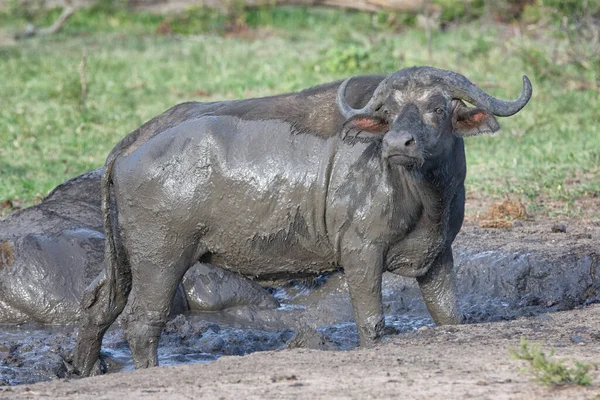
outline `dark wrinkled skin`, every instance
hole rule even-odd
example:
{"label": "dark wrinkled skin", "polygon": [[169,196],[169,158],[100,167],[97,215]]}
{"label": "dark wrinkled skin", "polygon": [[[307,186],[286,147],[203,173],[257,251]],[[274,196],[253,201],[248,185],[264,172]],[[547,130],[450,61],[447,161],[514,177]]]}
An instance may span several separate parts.
{"label": "dark wrinkled skin", "polygon": [[[411,78],[412,69],[404,85],[385,94],[383,104],[368,115],[355,114],[347,120],[329,100],[305,94],[281,96],[274,105],[270,98],[195,106],[212,110],[211,114],[195,113],[190,103],[175,107],[154,136],[140,141],[138,132],[123,140],[108,157],[103,182],[106,238],[106,270],[84,294],[84,308],[75,357],[75,368],[83,375],[89,375],[97,358],[103,333],[124,309],[127,335],[136,368],[155,366],[157,345],[178,282],[194,262],[209,262],[229,271],[257,279],[279,279],[343,270],[346,277],[362,346],[369,346],[380,336],[383,326],[381,279],[384,270],[416,278],[434,321],[439,324],[461,323],[453,278],[451,245],[463,221],[466,165],[462,135],[494,131],[500,127],[487,110],[468,108],[434,80]],[[344,91],[341,96],[352,108],[365,106],[366,98],[357,99]],[[329,90],[327,96],[334,97],[336,92]]]}

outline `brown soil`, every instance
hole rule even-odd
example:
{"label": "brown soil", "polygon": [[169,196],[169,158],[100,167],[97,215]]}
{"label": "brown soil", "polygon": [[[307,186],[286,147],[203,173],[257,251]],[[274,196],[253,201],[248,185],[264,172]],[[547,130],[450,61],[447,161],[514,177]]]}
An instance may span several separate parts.
{"label": "brown soil", "polygon": [[545,352],[556,348],[556,357],[593,363],[600,361],[600,304],[583,309],[549,314],[507,322],[430,328],[424,327],[413,333],[392,337],[375,348],[340,352],[299,349],[253,353],[242,357],[223,357],[212,363],[157,368],[119,373],[77,380],[52,382],[0,388],[0,399],[67,398],[89,399],[140,398],[166,399],[191,398],[231,399],[287,398],[292,399],[343,398],[411,398],[545,399],[549,398],[582,399],[600,398],[600,373],[596,367],[590,374],[597,383],[589,387],[569,385],[549,389],[533,381],[531,376],[522,370],[528,363],[512,359],[509,350],[516,349],[522,336],[532,343],[543,343]]}

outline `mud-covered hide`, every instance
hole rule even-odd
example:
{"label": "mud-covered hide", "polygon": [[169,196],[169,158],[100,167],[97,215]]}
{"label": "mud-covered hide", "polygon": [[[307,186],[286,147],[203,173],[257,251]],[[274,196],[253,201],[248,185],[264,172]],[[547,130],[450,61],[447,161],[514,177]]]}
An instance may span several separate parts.
{"label": "mud-covered hide", "polygon": [[98,169],[77,177],[59,186],[40,204],[12,213],[0,221],[0,323],[19,323],[31,321],[58,324],[73,322],[77,319],[80,298],[84,288],[92,281],[102,268],[103,252],[102,221],[100,211],[100,179],[103,169]]}
{"label": "mud-covered hide", "polygon": [[[0,323],[16,323],[35,322],[47,324],[68,324],[77,322],[79,314],[79,304],[84,290],[102,270],[104,255],[104,240],[100,199],[100,179],[104,169],[98,169],[72,179],[56,188],[40,204],[12,213],[0,221]],[[179,288],[174,299],[173,313],[179,313],[189,310],[219,310],[229,307],[245,305],[256,305],[260,307],[277,307],[278,303],[259,285],[251,281],[208,265],[198,264],[189,270],[185,278],[185,285]]]}
{"label": "mud-covered hide", "polygon": [[268,295],[263,287],[239,275],[208,264],[197,263],[185,273],[182,282],[183,289],[190,311],[215,311],[247,305],[255,305],[261,308],[276,308],[280,305],[272,296]]}

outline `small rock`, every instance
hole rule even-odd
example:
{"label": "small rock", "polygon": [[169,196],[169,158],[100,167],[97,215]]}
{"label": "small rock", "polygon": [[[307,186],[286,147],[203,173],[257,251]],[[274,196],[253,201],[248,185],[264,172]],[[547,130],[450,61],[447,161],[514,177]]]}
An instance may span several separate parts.
{"label": "small rock", "polygon": [[288,348],[307,348],[323,350],[333,350],[333,344],[329,342],[322,332],[320,332],[308,326],[305,325],[296,330],[296,334],[287,344]]}
{"label": "small rock", "polygon": [[513,227],[520,227],[524,226],[523,222],[522,221],[516,220],[517,221],[513,221]]}
{"label": "small rock", "polygon": [[562,224],[555,224],[551,227],[551,231],[555,233],[560,233],[558,232],[565,233],[566,233],[567,227],[566,229],[566,225]]}
{"label": "small rock", "polygon": [[271,377],[271,382],[276,383],[276,382],[287,381],[296,381],[299,379],[295,376],[297,375],[293,375],[285,376],[287,375],[283,375],[279,376],[275,376]]}
{"label": "small rock", "polygon": [[570,338],[570,340],[574,343],[581,344],[579,343],[584,343],[584,341],[582,337],[577,335],[572,335]]}

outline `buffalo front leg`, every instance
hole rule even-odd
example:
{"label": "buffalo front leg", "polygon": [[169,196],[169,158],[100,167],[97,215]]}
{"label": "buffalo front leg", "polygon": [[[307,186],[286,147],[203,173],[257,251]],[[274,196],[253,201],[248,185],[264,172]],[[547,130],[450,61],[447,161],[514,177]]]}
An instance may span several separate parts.
{"label": "buffalo front leg", "polygon": [[452,324],[460,324],[462,320],[459,309],[453,270],[453,257],[451,247],[440,254],[432,266],[426,274],[416,278],[420,288],[426,305],[434,322],[439,325]]}
{"label": "buffalo front leg", "polygon": [[342,258],[342,263],[350,294],[355,318],[360,338],[360,347],[369,347],[375,344],[383,331],[384,323],[381,291],[383,267],[383,256],[381,250],[377,248],[366,247],[362,249],[348,252]]}

